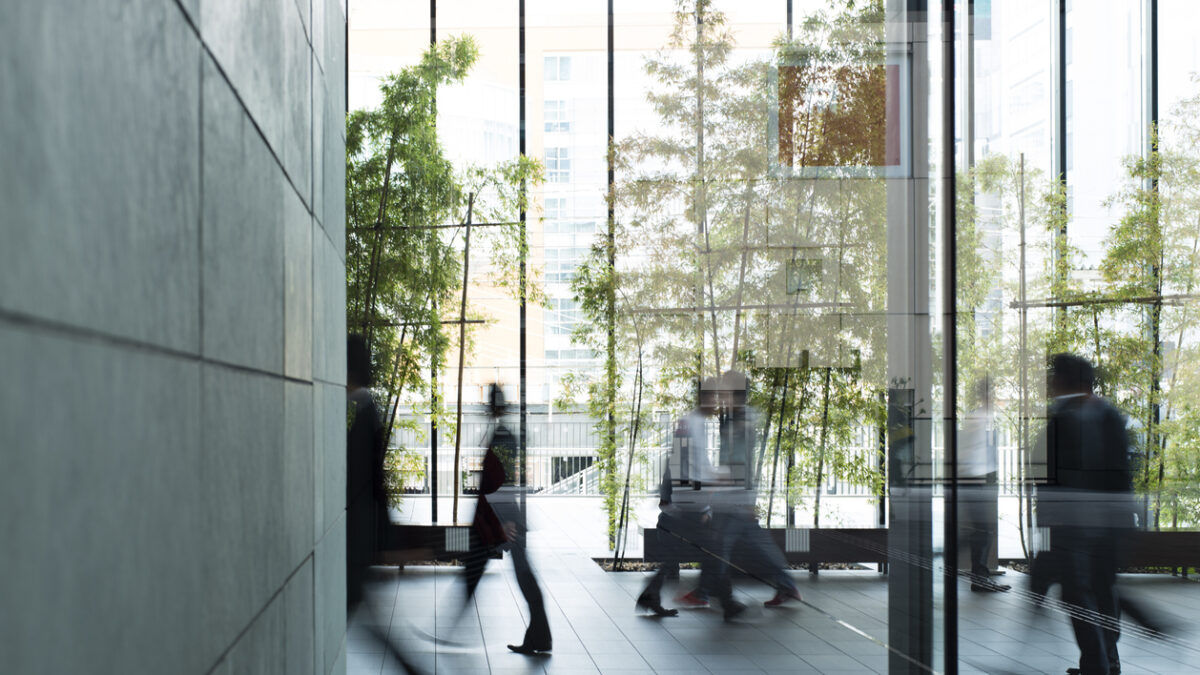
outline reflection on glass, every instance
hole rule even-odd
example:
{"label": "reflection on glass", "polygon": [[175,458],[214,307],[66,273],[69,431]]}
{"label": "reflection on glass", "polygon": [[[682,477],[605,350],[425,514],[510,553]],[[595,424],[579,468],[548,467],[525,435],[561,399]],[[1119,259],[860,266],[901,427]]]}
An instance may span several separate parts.
{"label": "reflection on glass", "polygon": [[[544,173],[508,195],[526,194],[524,228],[473,230],[469,272],[434,310],[450,335],[443,360],[414,353],[419,386],[397,401],[393,448],[406,459],[405,498],[393,518],[430,523],[431,405],[439,411],[437,497],[477,492],[489,427],[486,384],[502,380],[509,401],[525,400],[520,442],[534,559],[540,545],[575,548],[603,561],[593,594],[637,593],[635,604],[673,629],[677,610],[698,609],[716,644],[729,645],[723,619],[785,637],[786,666],[922,672],[961,669],[1014,672],[1135,670],[1148,651],[1177,665],[1191,662],[1181,626],[1154,598],[1191,591],[1178,576],[1119,577],[1118,570],[1185,570],[1200,512],[1195,459],[1194,349],[1200,129],[1199,51],[1184,27],[1193,13],[1190,3],[1160,2],[1159,73],[1148,72],[1148,15],[1142,2],[1068,3],[1062,25],[1054,2],[957,3],[954,25],[930,22],[918,2],[794,2],[765,5],[683,0],[580,4],[527,1],[523,53],[519,52],[517,3],[442,3],[437,33],[475,35],[481,56],[472,73],[437,96],[437,134],[455,170],[501,165],[524,152]],[[1094,363],[1094,396],[1113,437],[1123,432],[1128,485],[1084,502],[1128,505],[1129,518],[1101,532],[1055,516],[1098,509],[1054,506],[1072,486],[1063,474],[1122,452],[1091,453],[1089,444],[1047,441],[1063,422],[1062,390],[1046,387],[1049,356],[1062,353]],[[467,231],[453,228],[429,239],[443,267],[462,275]],[[1003,649],[1013,638],[994,623],[1045,630],[1047,649]],[[482,200],[476,223],[517,221],[522,210],[497,196]],[[943,39],[953,39],[957,80],[943,81]],[[523,320],[513,288],[524,259],[528,296]],[[1138,624],[1116,642],[1111,623],[1122,615]],[[1071,614],[1076,623],[1037,619],[1045,606]],[[630,585],[619,580],[631,564],[653,574]],[[1158,120],[1148,105],[1151,75],[1158,81]],[[459,229],[466,213],[457,201],[446,217]],[[473,320],[464,345],[455,337],[462,318]],[[943,119],[942,96],[955,96],[952,119]],[[692,644],[692,656],[703,665],[709,644]],[[546,578],[547,594],[568,593],[556,578]],[[1086,572],[1102,580],[1095,589],[1075,583]],[[456,434],[465,460],[453,470]],[[831,579],[815,594],[812,573]],[[1119,584],[1133,601],[1111,601]],[[563,620],[584,625],[564,603]]]}

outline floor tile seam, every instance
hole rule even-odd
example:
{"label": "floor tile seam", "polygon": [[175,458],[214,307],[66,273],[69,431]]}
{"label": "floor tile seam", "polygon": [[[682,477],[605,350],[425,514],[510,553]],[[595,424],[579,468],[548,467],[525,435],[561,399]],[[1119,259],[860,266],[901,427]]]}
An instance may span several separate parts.
{"label": "floor tile seam", "polygon": [[[567,613],[563,609],[557,598],[551,593],[544,593],[552,600],[555,607],[564,618],[572,633],[577,641],[584,645],[584,652],[596,670],[601,671],[595,660],[587,649],[577,629]],[[556,553],[553,556],[556,562],[567,565],[566,561],[563,561],[561,556]]]}

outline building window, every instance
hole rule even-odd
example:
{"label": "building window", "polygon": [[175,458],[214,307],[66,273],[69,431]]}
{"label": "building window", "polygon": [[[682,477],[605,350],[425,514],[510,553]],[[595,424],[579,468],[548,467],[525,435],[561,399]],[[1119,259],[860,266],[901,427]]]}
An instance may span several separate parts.
{"label": "building window", "polygon": [[545,225],[545,232],[553,234],[594,234],[597,229],[595,221],[576,221],[576,222],[557,220],[551,220],[547,217]]}
{"label": "building window", "polygon": [[570,132],[570,124],[567,114],[567,102],[563,100],[546,100],[544,103],[544,128],[545,132]]}
{"label": "building window", "polygon": [[571,60],[569,56],[548,56],[544,58],[544,81],[566,81],[570,79],[571,69]]}
{"label": "building window", "polygon": [[570,335],[575,325],[582,317],[577,301],[567,298],[551,298],[550,303],[550,309],[547,313],[546,324],[550,329],[550,333],[558,335]]}
{"label": "building window", "polygon": [[546,167],[547,181],[551,183],[566,183],[570,181],[570,175],[571,163],[569,149],[564,147],[554,147],[546,149]]}
{"label": "building window", "polygon": [[544,216],[548,220],[559,220],[567,217],[566,198],[546,198]]}
{"label": "building window", "polygon": [[565,349],[563,350],[544,350],[544,358],[548,361],[584,361],[595,360],[599,358],[599,353],[588,349]]}
{"label": "building window", "polygon": [[[569,283],[573,279],[576,270],[588,252],[588,247],[570,247],[566,248],[545,248],[545,266],[544,277],[547,282]],[[557,305],[553,305],[556,311],[563,310]]]}

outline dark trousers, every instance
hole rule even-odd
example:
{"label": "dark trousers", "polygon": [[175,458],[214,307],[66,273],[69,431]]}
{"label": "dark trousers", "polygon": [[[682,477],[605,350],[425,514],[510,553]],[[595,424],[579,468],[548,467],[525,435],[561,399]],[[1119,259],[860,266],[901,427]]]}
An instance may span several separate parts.
{"label": "dark trousers", "polygon": [[388,521],[386,508],[366,495],[348,505],[346,521],[347,534],[346,539],[347,608],[353,608],[362,601],[369,569],[376,553],[381,548],[381,532]]}
{"label": "dark trousers", "polygon": [[698,513],[675,516],[663,512],[659,516],[656,530],[658,541],[665,557],[641,595],[657,603],[661,601],[661,590],[667,577],[677,577],[681,561],[698,560],[701,564],[701,579],[697,589],[702,596],[717,592],[714,577],[717,572],[715,561],[708,552],[713,550],[712,532],[706,524],[700,522]]}
{"label": "dark trousers", "polygon": [[1063,599],[1074,607],[1081,616],[1073,616],[1071,622],[1080,654],[1079,668],[1084,675],[1108,675],[1120,669],[1117,643],[1120,634],[1117,625],[1119,603],[1116,586],[1117,553],[1115,537],[1101,528],[1073,528],[1055,528],[1051,538],[1062,568]]}
{"label": "dark trousers", "polygon": [[[549,648],[552,640],[544,599],[528,557],[525,545],[526,536],[522,531],[514,541],[509,543],[508,550],[513,566],[518,586],[528,605],[530,617],[530,622],[524,637],[523,644],[537,648]],[[470,534],[470,550],[463,558],[464,567],[463,576],[466,587],[464,610],[474,595],[491,554],[491,547],[485,546],[473,528]]]}
{"label": "dark trousers", "polygon": [[990,571],[990,555],[997,528],[997,513],[998,487],[995,482],[995,474],[990,474],[985,483],[964,485],[959,488],[960,502],[960,529],[963,541],[970,548],[971,571],[977,581],[982,582],[988,579]]}
{"label": "dark trousers", "polygon": [[718,594],[723,598],[732,596],[731,564],[735,559],[744,564],[747,571],[781,591],[795,591],[796,587],[787,572],[787,563],[785,557],[768,533],[759,524],[752,512],[735,511],[717,515],[718,556],[718,572],[716,579]]}

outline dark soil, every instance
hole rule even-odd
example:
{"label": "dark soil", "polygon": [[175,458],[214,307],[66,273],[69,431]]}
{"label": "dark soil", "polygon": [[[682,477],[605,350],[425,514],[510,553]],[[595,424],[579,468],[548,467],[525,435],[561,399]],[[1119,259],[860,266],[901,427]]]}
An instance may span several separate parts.
{"label": "dark soil", "polygon": [[[646,562],[640,559],[622,559],[620,569],[614,570],[613,558],[594,558],[593,560],[604,570],[608,572],[616,571],[621,572],[640,572],[653,571],[658,568],[659,562]],[[867,570],[872,568],[863,565],[842,563],[819,563],[818,570]],[[788,569],[809,571],[809,566],[806,562],[802,564],[790,564]],[[684,563],[680,565],[681,569],[699,569],[700,565],[696,563]]]}
{"label": "dark soil", "polygon": [[[1123,567],[1118,570],[1120,573],[1135,574],[1169,574],[1174,575],[1179,573],[1180,568],[1160,567]],[[1013,560],[1009,561],[1001,561],[1001,566],[1023,574],[1028,574],[1030,570],[1028,563],[1023,560]],[[1186,572],[1190,577],[1197,574],[1197,568],[1187,568]]]}

